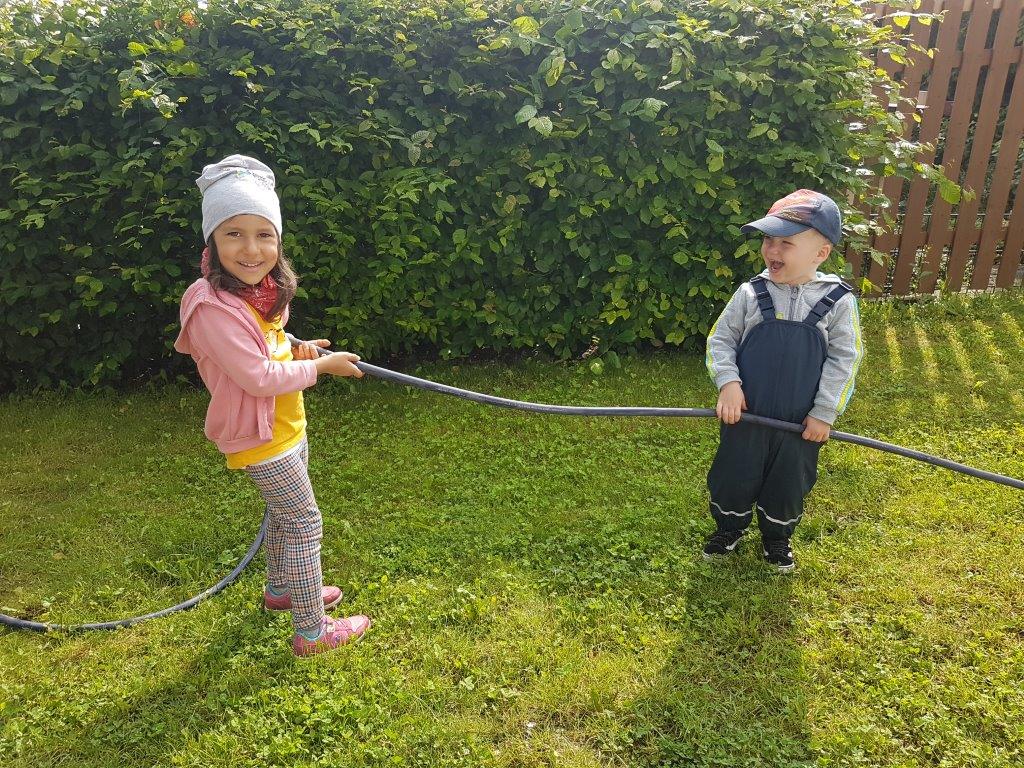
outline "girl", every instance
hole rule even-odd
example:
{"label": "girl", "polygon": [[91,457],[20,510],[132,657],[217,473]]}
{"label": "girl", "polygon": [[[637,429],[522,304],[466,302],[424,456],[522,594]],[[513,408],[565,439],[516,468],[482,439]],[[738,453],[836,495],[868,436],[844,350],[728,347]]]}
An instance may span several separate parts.
{"label": "girl", "polygon": [[203,235],[206,244],[201,265],[202,277],[189,287],[182,298],[180,310],[181,331],[174,349],[192,356],[211,395],[204,432],[226,456],[228,468],[245,469],[260,490],[270,517],[264,545],[267,562],[267,583],[263,599],[266,610],[292,611],[294,628],[293,651],[299,657],[331,650],[363,635],[371,621],[361,614],[338,620],[327,617],[324,611],[337,605],[343,597],[338,586],[323,586],[320,553],[322,521],[308,476],[308,452],[302,390],[314,384],[321,373],[361,378],[357,354],[340,352],[320,357],[315,346],[328,347],[327,339],[290,347],[283,330],[298,281],[281,248],[282,220],[272,169],[250,157],[232,155],[213,165],[207,165],[197,183],[202,193]]}

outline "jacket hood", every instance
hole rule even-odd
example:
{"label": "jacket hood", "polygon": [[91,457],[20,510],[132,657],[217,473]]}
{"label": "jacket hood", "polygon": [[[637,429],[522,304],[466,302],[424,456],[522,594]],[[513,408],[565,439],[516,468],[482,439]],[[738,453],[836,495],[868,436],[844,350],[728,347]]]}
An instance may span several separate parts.
{"label": "jacket hood", "polygon": [[[205,304],[216,307],[236,317],[251,330],[258,339],[262,339],[262,335],[244,300],[227,291],[214,289],[207,279],[199,278],[187,288],[181,299],[179,317],[181,329],[173,347],[182,354],[192,354],[192,348],[188,332],[188,323],[197,308]],[[282,324],[286,323],[289,315],[289,309],[286,305],[282,313]]]}

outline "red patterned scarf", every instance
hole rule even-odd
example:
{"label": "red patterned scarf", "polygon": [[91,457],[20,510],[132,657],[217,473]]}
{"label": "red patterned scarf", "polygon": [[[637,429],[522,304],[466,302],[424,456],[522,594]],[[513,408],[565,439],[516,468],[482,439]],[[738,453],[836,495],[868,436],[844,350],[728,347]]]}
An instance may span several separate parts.
{"label": "red patterned scarf", "polygon": [[[269,272],[261,282],[254,286],[246,285],[241,289],[233,292],[252,306],[268,323],[274,319],[268,316],[277,299],[278,287]],[[201,262],[201,272],[204,277],[208,277],[210,269],[210,254],[208,246],[203,252]]]}

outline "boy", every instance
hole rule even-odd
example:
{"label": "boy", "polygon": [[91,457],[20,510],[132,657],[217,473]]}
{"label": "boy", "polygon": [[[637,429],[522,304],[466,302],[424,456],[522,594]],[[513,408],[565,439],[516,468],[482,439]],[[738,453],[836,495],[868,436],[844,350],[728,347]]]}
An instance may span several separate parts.
{"label": "boy", "polygon": [[[758,231],[764,235],[761,251],[767,269],[737,290],[712,328],[707,344],[706,365],[719,390],[716,412],[721,421],[720,444],[708,476],[710,511],[717,527],[702,550],[705,560],[734,552],[752,519],[755,507],[766,561],[782,573],[796,568],[790,539],[803,513],[803,500],[816,481],[818,452],[836,418],[844,411],[854,391],[854,379],[864,352],[856,300],[850,287],[837,276],[816,271],[841,238],[841,214],[834,200],[820,193],[801,189],[776,202],[766,216],[741,228],[745,232]],[[805,425],[802,435],[740,422],[740,413],[748,408],[751,413]]]}

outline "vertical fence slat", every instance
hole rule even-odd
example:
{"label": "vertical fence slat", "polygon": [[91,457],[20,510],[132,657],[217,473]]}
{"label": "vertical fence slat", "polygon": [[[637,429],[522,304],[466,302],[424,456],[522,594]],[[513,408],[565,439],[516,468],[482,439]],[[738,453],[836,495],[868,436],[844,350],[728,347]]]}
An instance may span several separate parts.
{"label": "vertical fence slat", "polygon": [[1004,246],[1002,260],[997,278],[997,283],[1008,287],[1014,285],[1017,270],[1021,262],[1021,256],[1024,249],[1024,195],[1019,188],[1016,195]]}
{"label": "vertical fence slat", "polygon": [[[987,288],[991,273],[998,241],[1004,234],[1004,227],[1010,190],[1015,173],[1024,129],[1024,74],[1021,70],[1021,57],[1018,55],[1015,75],[991,186],[985,218],[982,228],[971,287],[975,289]],[[1004,247],[1003,259],[996,280],[996,287],[1008,287],[1012,285],[1016,267],[1016,260]],[[1004,274],[1003,265],[1011,261],[1015,262],[1011,270]],[[1014,25],[1019,24],[1021,7],[1018,7]]]}
{"label": "vertical fence slat", "polygon": [[[874,286],[880,286],[884,280],[888,267],[887,262],[880,263],[872,258],[866,266],[866,275],[869,282]],[[893,79],[902,69],[903,65],[898,64],[881,49],[876,52],[875,59],[875,65],[887,73]],[[887,107],[890,100],[890,94],[879,83],[873,90],[873,94],[883,107]],[[886,4],[875,4],[874,11],[876,18],[881,19],[885,18],[891,8]],[[879,234],[874,234],[870,241],[870,247],[879,248]],[[880,180],[876,177],[871,177],[872,190],[878,185]],[[888,197],[889,190],[882,181],[881,193]],[[879,295],[879,290],[875,288],[867,295],[874,296]],[[868,217],[872,216],[873,211],[869,207],[865,212]]]}
{"label": "vertical fence slat", "polygon": [[[847,245],[844,252],[844,259],[851,265],[852,271],[852,280],[855,287],[860,282],[863,258],[864,254],[851,246]],[[870,215],[870,206],[865,203],[861,203],[855,206],[866,218]]]}
{"label": "vertical fence slat", "polygon": [[[952,64],[956,56],[957,43],[963,8],[963,0],[953,0],[944,4],[946,14],[941,24],[935,46],[937,52],[928,85],[926,104],[920,132],[920,140],[925,143],[937,144],[942,122],[952,69]],[[919,248],[924,245],[925,234],[922,222],[931,186],[926,180],[918,178],[911,183],[906,206],[900,244],[901,261],[907,259],[906,274],[899,274],[902,284],[894,286],[894,292],[905,293],[909,290],[912,268]],[[919,159],[928,164],[935,159],[935,148],[922,153]]]}
{"label": "vertical fence slat", "polygon": [[[864,265],[864,254],[847,245],[844,256],[852,268],[854,285],[860,282],[862,270],[865,275],[877,266],[873,260]],[[874,57],[874,65],[884,69],[892,76],[897,62],[879,50]],[[884,18],[890,7],[885,3],[874,3],[869,10],[875,19]],[[881,102],[885,104],[888,100],[888,94],[880,85],[875,85],[871,92]],[[872,207],[867,203],[861,202],[856,207],[863,215],[865,220],[870,219],[872,212]],[[878,179],[872,176],[868,184],[878,183]],[[867,245],[872,246],[874,242],[873,238]]]}
{"label": "vertical fence slat", "polygon": [[[943,151],[943,164],[947,177],[953,180],[959,180],[962,161],[981,69],[981,65],[992,14],[992,0],[976,0],[968,24],[961,65],[957,78],[953,108],[947,128]],[[942,254],[949,241],[949,223],[952,206],[937,194],[932,203],[932,214],[929,224],[924,271],[919,283],[919,292],[928,293],[933,292],[937,283]]]}
{"label": "vertical fence slat", "polygon": [[[904,135],[908,140],[912,137],[915,123],[915,116],[919,111],[919,94],[924,75],[931,69],[933,62],[925,53],[908,51],[908,55],[912,57],[910,66],[903,73],[903,96],[913,99],[914,107],[904,118]],[[908,288],[915,261],[915,254],[898,249],[893,277],[893,293],[905,292]],[[894,217],[898,215],[901,202],[904,195],[904,180],[899,177],[890,177],[886,183],[885,193],[890,201],[889,213]],[[934,27],[914,21],[912,41],[926,49]],[[891,231],[898,245],[900,240],[900,233],[895,228],[898,222],[894,221],[892,225],[886,227],[887,233]],[[941,10],[943,0],[934,0],[933,11],[937,12]]]}
{"label": "vertical fence slat", "polygon": [[[957,225],[950,253],[947,274],[947,289],[956,291],[961,288],[970,253],[979,236],[976,220],[985,190],[986,178],[992,155],[994,137],[1009,70],[1014,53],[1013,46],[1017,31],[1021,0],[1005,0],[1002,7],[992,48],[992,61],[988,69],[975,125],[965,185],[975,196],[969,200],[962,200],[958,208]],[[989,275],[979,276],[976,268],[974,278],[984,277],[982,287],[988,287]]]}

